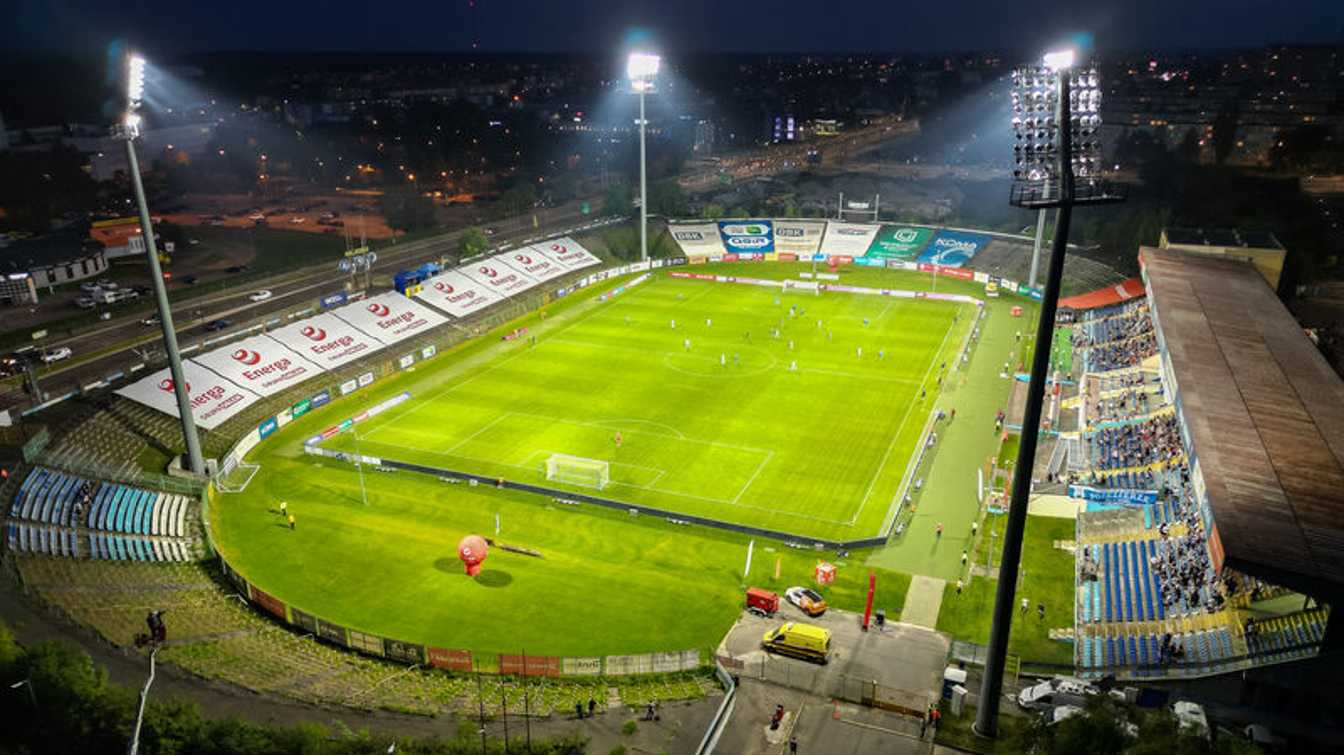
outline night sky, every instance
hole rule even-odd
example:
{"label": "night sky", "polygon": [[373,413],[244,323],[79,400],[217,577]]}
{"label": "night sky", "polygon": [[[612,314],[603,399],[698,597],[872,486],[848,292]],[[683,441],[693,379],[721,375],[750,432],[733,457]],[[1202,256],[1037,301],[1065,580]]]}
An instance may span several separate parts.
{"label": "night sky", "polygon": [[[478,0],[476,27],[483,52],[600,52],[619,47],[630,27],[647,27],[667,52],[893,51],[1035,50],[1055,43],[1071,32],[1091,32],[1101,49],[1190,49],[1263,45],[1277,42],[1344,43],[1344,0],[1125,0],[1121,2],[1087,2],[1083,0],[920,0],[774,0],[766,3],[740,0]],[[7,4],[0,30],[0,50],[94,54],[116,37],[157,55],[222,50],[326,50],[455,52],[470,49],[473,26],[467,0],[353,2],[346,0],[301,3],[248,0],[126,0],[111,3],[86,0],[18,0]]]}

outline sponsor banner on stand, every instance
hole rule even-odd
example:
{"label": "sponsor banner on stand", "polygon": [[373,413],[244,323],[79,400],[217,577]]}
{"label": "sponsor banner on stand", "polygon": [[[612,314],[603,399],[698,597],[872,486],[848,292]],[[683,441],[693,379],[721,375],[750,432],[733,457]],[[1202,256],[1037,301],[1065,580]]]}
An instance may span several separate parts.
{"label": "sponsor banner on stand", "polygon": [[320,304],[323,309],[329,309],[341,306],[347,303],[347,297],[346,293],[342,291],[324,297],[320,300]]}
{"label": "sponsor banner on stand", "polygon": [[388,292],[354,303],[333,311],[338,317],[358,329],[373,336],[389,345],[420,334],[446,322],[446,318],[426,306],[394,292]]}
{"label": "sponsor banner on stand", "polygon": [[466,275],[481,284],[501,298],[509,297],[538,285],[535,279],[508,266],[498,263],[496,258],[489,258],[458,269]]}
{"label": "sponsor banner on stand", "polygon": [[492,291],[484,285],[466,276],[457,270],[450,270],[427,279],[416,293],[416,298],[452,316],[461,318],[501,300],[501,296]]}
{"label": "sponsor banner on stand", "polygon": [[784,253],[798,256],[810,257],[818,253],[826,227],[826,221],[774,220],[774,246],[776,251],[781,253],[779,259],[785,261]]}
{"label": "sponsor banner on stand", "polygon": [[358,389],[358,383],[354,378],[341,383],[339,387],[342,396],[347,395]]}
{"label": "sponsor banner on stand", "polygon": [[502,264],[526,275],[541,283],[566,275],[570,270],[561,264],[546,256],[535,247],[525,247],[525,248],[501,254],[491,258],[494,262]]}
{"label": "sponsor banner on stand", "polygon": [[383,348],[382,342],[330,313],[322,313],[271,331],[266,335],[317,365],[329,370],[337,368]]}
{"label": "sponsor banner on stand", "polygon": [[953,267],[961,267],[968,263],[977,253],[990,243],[991,237],[983,234],[944,230],[937,232],[924,251],[918,258],[918,262]]}
{"label": "sponsor banner on stand", "polygon": [[400,367],[404,369],[410,367],[414,363],[415,359],[414,354],[406,354],[399,358],[398,362]]}
{"label": "sponsor banner on stand", "polygon": [[762,254],[775,251],[772,221],[766,220],[734,220],[730,221],[718,221],[718,227],[725,253],[750,254]]}
{"label": "sponsor banner on stand", "polygon": [[473,671],[472,655],[470,651],[439,648],[430,646],[428,650],[428,662],[435,667],[458,671]]}
{"label": "sponsor banner on stand", "polygon": [[422,664],[426,662],[425,647],[422,645],[384,638],[384,655],[390,659],[409,664]]}
{"label": "sponsor banner on stand", "polygon": [[562,661],[562,676],[595,676],[602,674],[602,657],[564,657]]}
{"label": "sponsor banner on stand", "polygon": [[259,439],[265,439],[275,432],[279,426],[276,417],[273,416],[260,423],[258,427]]}
{"label": "sponsor banner on stand", "polygon": [[195,356],[192,360],[223,376],[232,382],[262,396],[273,395],[323,372],[322,368],[304,358],[278,341],[263,335],[256,335],[237,341],[226,347]]}
{"label": "sponsor banner on stand", "polygon": [[529,248],[541,255],[558,263],[568,270],[573,271],[600,264],[601,260],[572,238],[567,236],[533,245]]}
{"label": "sponsor banner on stand", "polygon": [[[193,414],[197,425],[212,430],[260,399],[258,395],[237,385],[191,360],[184,360],[182,364]],[[117,390],[117,394],[175,417],[179,417],[173,382],[168,369],[164,368],[138,381]]]}
{"label": "sponsor banner on stand", "polygon": [[672,237],[681,247],[686,256],[691,259],[694,265],[696,259],[723,254],[725,250],[717,225],[712,223],[682,224],[669,224],[668,229]]}
{"label": "sponsor banner on stand", "polygon": [[543,656],[526,656],[518,654],[500,653],[499,658],[499,673],[504,674],[534,676],[560,676],[562,669],[562,661],[561,657]]}
{"label": "sponsor banner on stand", "polygon": [[1158,492],[1154,490],[1106,488],[1096,488],[1088,486],[1070,485],[1068,489],[1068,497],[1073,498],[1079,498],[1091,502],[1145,505],[1155,503],[1158,497]]}
{"label": "sponsor banner on stand", "polygon": [[876,224],[852,223],[829,221],[819,251],[822,257],[836,257],[857,258],[864,256],[868,251],[881,226]]}
{"label": "sponsor banner on stand", "polygon": [[867,251],[867,257],[885,258],[914,259],[925,246],[934,233],[931,229],[906,226],[882,225]]}
{"label": "sponsor banner on stand", "polygon": [[249,598],[259,606],[279,619],[288,622],[289,620],[286,609],[286,605],[282,601],[257,587],[249,583]]}

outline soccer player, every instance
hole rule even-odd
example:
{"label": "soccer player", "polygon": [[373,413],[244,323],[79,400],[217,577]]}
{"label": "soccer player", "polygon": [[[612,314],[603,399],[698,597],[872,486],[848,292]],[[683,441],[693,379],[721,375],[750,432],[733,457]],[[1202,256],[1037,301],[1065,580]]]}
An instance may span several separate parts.
{"label": "soccer player", "polygon": [[689,351],[691,347],[691,342],[689,338],[685,338],[683,343],[685,351]]}
{"label": "soccer player", "polygon": [[623,436],[620,431],[616,431],[613,438],[615,446],[619,448],[623,443]]}
{"label": "soccer player", "polygon": [[880,348],[882,349],[879,349],[879,357],[880,361],[885,359],[885,352],[884,348]]}
{"label": "soccer player", "polygon": [[788,347],[790,351],[794,351],[794,342],[795,341],[791,340],[788,343]]}
{"label": "soccer player", "polygon": [[863,317],[863,323],[864,327],[868,327],[870,323],[870,322],[869,318],[865,317],[864,319]]}
{"label": "soccer player", "polygon": [[861,359],[862,357],[862,348],[863,347],[860,346],[856,347],[856,352],[857,358]]}
{"label": "soccer player", "polygon": [[735,352],[734,355],[734,362],[735,366],[740,366],[740,356],[739,354]]}
{"label": "soccer player", "polygon": [[290,514],[287,518],[287,522],[289,527],[291,531],[295,530],[295,526],[296,522],[294,515]]}
{"label": "soccer player", "polygon": [[721,352],[720,359],[720,363],[721,367],[726,367],[726,354]]}
{"label": "soccer player", "polygon": [[712,322],[711,318],[706,318],[705,323],[706,321],[706,327],[710,327],[712,326]]}
{"label": "soccer player", "polygon": [[790,371],[797,371],[797,364],[796,360],[792,360],[790,364]]}
{"label": "soccer player", "polygon": [[283,518],[287,513],[287,502],[281,501],[279,504],[279,513]]}
{"label": "soccer player", "polygon": [[670,322],[670,328],[672,329],[676,329],[676,322],[673,318]]}

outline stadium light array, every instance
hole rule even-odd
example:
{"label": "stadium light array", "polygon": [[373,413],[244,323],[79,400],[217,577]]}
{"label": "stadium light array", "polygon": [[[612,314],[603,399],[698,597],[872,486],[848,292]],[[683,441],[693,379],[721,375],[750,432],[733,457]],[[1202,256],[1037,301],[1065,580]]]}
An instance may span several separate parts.
{"label": "stadium light array", "polygon": [[187,459],[191,472],[205,476],[207,472],[193,415],[188,388],[182,365],[170,306],[168,302],[151,219],[148,208],[134,144],[140,133],[142,117],[138,112],[144,99],[146,72],[146,59],[137,54],[129,54],[126,60],[126,109],[120,122],[114,128],[114,133],[124,141],[129,175],[136,201],[151,281],[155,292],[162,335],[187,452]]}
{"label": "stadium light array", "polygon": [[632,52],[627,58],[627,75],[630,80],[631,89],[639,95],[639,118],[640,182],[640,241],[641,261],[648,260],[647,233],[647,183],[645,95],[654,91],[654,82],[661,65],[661,57],[655,54],[644,52]]}
{"label": "stadium light array", "polygon": [[[1013,182],[1009,204],[1030,209],[1057,208],[1055,231],[1041,304],[1016,464],[1017,470],[1030,470],[1034,465],[1057,309],[1073,207],[1077,204],[1099,204],[1123,201],[1123,193],[1101,180],[1100,100],[1099,77],[1096,68],[1078,65],[1072,50],[1046,54],[1042,63],[1022,67],[1012,72],[1012,127],[1015,133]],[[979,699],[986,702],[978,708],[974,730],[982,736],[995,736],[1009,636],[1014,614],[1016,590],[1032,475],[1024,473],[1013,478],[990,633]],[[1031,278],[1034,282],[1038,259],[1033,257]]]}

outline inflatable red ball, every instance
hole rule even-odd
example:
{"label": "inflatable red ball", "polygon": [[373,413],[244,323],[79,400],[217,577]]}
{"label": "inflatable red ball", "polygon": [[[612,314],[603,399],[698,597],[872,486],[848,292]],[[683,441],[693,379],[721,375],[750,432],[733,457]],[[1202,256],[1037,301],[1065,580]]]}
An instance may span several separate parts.
{"label": "inflatable red ball", "polygon": [[467,535],[460,541],[457,549],[460,560],[464,563],[467,575],[474,577],[480,573],[482,563],[488,555],[488,546],[484,538],[478,535]]}

